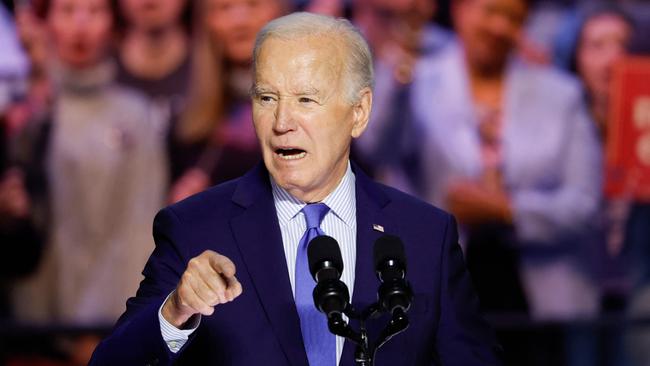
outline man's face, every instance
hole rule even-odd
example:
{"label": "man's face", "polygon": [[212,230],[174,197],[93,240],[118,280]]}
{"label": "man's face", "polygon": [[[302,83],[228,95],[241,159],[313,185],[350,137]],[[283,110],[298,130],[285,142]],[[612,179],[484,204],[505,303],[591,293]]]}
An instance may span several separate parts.
{"label": "man's face", "polygon": [[360,136],[367,124],[372,96],[370,89],[363,89],[359,102],[352,104],[347,98],[345,79],[343,49],[334,38],[324,40],[313,37],[305,37],[295,40],[267,39],[259,50],[255,71],[255,81],[253,93],[253,120],[262,151],[265,165],[276,182],[294,196],[306,202],[320,201],[336,188],[347,167],[351,139]]}
{"label": "man's face", "polygon": [[472,66],[488,71],[499,70],[504,66],[508,56],[516,45],[522,31],[527,12],[527,6],[524,0],[456,0],[453,10],[453,14],[455,27],[464,45],[468,60]]}

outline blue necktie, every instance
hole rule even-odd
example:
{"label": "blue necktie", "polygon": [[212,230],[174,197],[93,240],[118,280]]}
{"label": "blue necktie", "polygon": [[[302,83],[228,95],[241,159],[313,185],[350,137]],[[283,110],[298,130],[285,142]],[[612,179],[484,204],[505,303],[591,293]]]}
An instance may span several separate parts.
{"label": "blue necktie", "polygon": [[325,215],[330,210],[328,206],[322,203],[306,205],[302,210],[306,218],[307,230],[300,241],[296,258],[295,277],[295,300],[300,320],[303,339],[310,366],[336,366],[336,345],[335,336],[329,331],[326,316],[318,311],[314,305],[312,293],[316,283],[310,273],[308,264],[307,249],[309,242],[317,236],[325,234],[319,227]]}

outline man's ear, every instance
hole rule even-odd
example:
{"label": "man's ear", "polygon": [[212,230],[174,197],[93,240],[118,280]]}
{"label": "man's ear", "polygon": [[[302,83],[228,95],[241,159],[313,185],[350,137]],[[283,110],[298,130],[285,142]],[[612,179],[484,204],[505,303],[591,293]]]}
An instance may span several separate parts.
{"label": "man's ear", "polygon": [[372,90],[368,87],[362,89],[359,93],[359,97],[357,101],[353,107],[354,119],[353,126],[351,134],[353,138],[358,138],[365,130],[368,124],[370,116],[372,105],[372,101],[373,95]]}

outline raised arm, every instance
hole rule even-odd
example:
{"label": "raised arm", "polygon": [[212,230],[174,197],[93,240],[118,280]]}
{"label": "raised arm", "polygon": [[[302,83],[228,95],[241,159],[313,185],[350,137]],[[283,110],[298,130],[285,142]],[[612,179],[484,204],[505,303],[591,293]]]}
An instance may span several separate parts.
{"label": "raised arm", "polygon": [[[147,364],[166,365],[171,364],[182,353],[183,347],[176,349],[168,344],[163,334],[163,329],[183,328],[193,316],[210,315],[216,305],[229,301],[241,294],[242,289],[235,276],[235,267],[229,259],[214,252],[207,251],[191,260],[181,244],[183,226],[170,207],[159,212],[154,221],[154,237],[156,246],[143,271],[144,278],[135,296],[127,301],[127,310],[120,318],[111,334],[98,346],[89,365],[108,365]],[[161,321],[166,322],[167,328],[162,328]],[[184,347],[192,341],[191,334]],[[198,324],[198,318],[193,324],[194,330]]]}

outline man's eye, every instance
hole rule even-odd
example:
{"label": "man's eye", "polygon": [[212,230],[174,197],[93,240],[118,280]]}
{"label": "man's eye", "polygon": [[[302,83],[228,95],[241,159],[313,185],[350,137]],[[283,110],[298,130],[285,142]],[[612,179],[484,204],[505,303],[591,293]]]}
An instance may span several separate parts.
{"label": "man's eye", "polygon": [[258,98],[263,102],[272,102],[273,100],[273,98],[271,96],[263,95]]}
{"label": "man's eye", "polygon": [[310,103],[315,102],[314,100],[306,97],[300,97],[299,100],[300,103]]}

